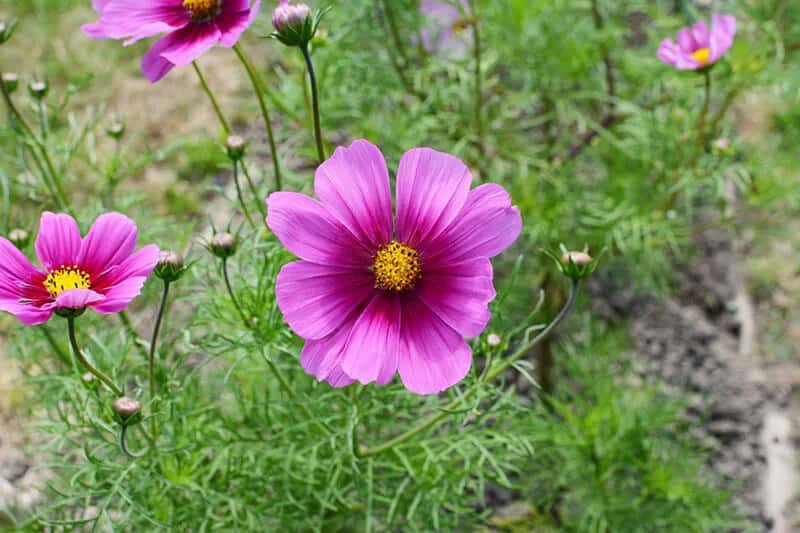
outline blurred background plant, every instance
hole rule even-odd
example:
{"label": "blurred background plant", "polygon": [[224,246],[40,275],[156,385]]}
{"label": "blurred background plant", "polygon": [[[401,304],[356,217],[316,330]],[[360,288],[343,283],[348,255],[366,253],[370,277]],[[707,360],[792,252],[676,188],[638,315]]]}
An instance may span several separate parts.
{"label": "blurred background plant", "polygon": [[[229,50],[219,49],[197,61],[232,128],[222,129],[191,68],[178,69],[152,87],[138,73],[143,43],[129,48],[88,40],[77,28],[95,17],[87,0],[31,0],[0,5],[0,19],[20,21],[11,39],[0,47],[0,69],[17,75],[18,87],[11,96],[29,131],[11,114],[0,128],[0,235],[19,227],[32,235],[41,210],[72,210],[84,229],[102,210],[122,210],[138,221],[142,240],[180,251],[195,263],[175,285],[158,352],[158,401],[148,402],[146,347],[161,288],[154,278],[118,328],[113,317],[83,317],[83,349],[131,393],[142,397],[145,416],[159,419],[159,449],[135,461],[121,454],[108,398],[82,382],[60,332],[49,326],[25,329],[0,316],[0,348],[21,370],[13,409],[30,415],[25,429],[48,478],[36,506],[6,505],[7,521],[23,528],[66,527],[136,531],[160,529],[459,530],[485,526],[501,530],[650,531],[713,531],[752,526],[729,502],[732,485],[704,468],[708,452],[693,436],[682,414],[684,401],[667,392],[657,379],[638,380],[625,327],[592,319],[585,301],[557,337],[490,384],[478,381],[484,364],[517,348],[524,329],[551,319],[565,301],[567,285],[540,250],[586,246],[627,276],[619,283],[666,294],[675,289],[675,265],[693,253],[694,236],[706,227],[724,227],[754,243],[753,266],[756,288],[787,287],[789,301],[797,303],[796,264],[799,186],[798,57],[800,6],[785,0],[711,2],[714,11],[736,14],[738,31],[734,47],[714,69],[706,135],[695,128],[704,103],[702,74],[677,72],[656,58],[656,47],[679,28],[709,16],[709,6],[686,1],[517,0],[453,2],[455,53],[423,46],[422,32],[431,26],[414,0],[332,2],[311,48],[320,94],[323,151],[363,136],[383,148],[391,170],[408,147],[429,146],[461,156],[480,180],[501,182],[523,212],[523,237],[495,263],[498,295],[489,329],[473,343],[476,372],[441,398],[412,396],[400,386],[332,389],[304,374],[297,360],[302,342],[288,330],[274,301],[274,277],[290,256],[260,224],[242,229],[236,254],[225,261],[237,306],[225,290],[221,265],[197,243],[210,227],[242,223],[225,143],[230,132],[243,136],[257,194],[244,192],[254,217],[276,178],[248,77]],[[264,38],[271,30],[266,12],[242,41],[264,79],[287,189],[310,192],[318,153],[305,57]],[[374,446],[413,427],[474,386],[479,392],[442,425],[382,454],[360,459],[353,451],[357,445]],[[782,339],[794,312],[788,303],[764,339],[792,356]],[[48,91],[41,99],[27,90],[33,80],[46,80]],[[539,313],[531,318],[541,288],[546,296]],[[513,500],[518,508],[508,516],[498,511]],[[134,433],[131,447],[145,448]]]}

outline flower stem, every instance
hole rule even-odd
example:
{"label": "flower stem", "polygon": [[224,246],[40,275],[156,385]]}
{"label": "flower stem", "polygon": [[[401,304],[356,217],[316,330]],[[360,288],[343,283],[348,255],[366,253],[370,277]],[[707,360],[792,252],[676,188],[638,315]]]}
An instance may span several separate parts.
{"label": "flower stem", "polygon": [[258,208],[261,215],[262,222],[266,223],[265,222],[267,214],[265,202],[263,200],[260,196],[256,187],[251,177],[247,166],[243,158],[240,163],[241,163],[242,173],[243,173],[248,184],[249,189],[257,201]]}
{"label": "flower stem", "polygon": [[40,126],[41,134],[43,139],[47,139],[48,129],[48,125],[46,108],[43,100],[38,101],[38,107]]}
{"label": "flower stem", "polygon": [[273,130],[264,94],[264,84],[254,66],[252,62],[246,54],[238,42],[233,48],[239,59],[243,65],[249,77],[258,101],[267,134],[273,163],[277,191],[282,190],[282,183],[281,172]]}
{"label": "flower stem", "polygon": [[[157,350],[157,344],[160,328],[166,309],[169,290],[170,282],[165,280],[161,298],[151,339],[148,358],[149,370],[149,389],[151,404],[155,400],[157,393],[157,388],[155,376],[155,361]],[[151,416],[151,429],[154,439],[158,439],[158,426],[156,416]]]}
{"label": "flower stem", "polygon": [[706,128],[706,120],[710,106],[711,94],[711,80],[710,69],[706,68],[703,72],[704,78],[704,101],[696,124],[697,138],[689,165],[690,169],[694,168],[707,141]]}
{"label": "flower stem", "polygon": [[356,457],[363,458],[374,456],[385,452],[410,440],[416,436],[434,427],[444,420],[453,412],[461,408],[467,400],[475,394],[483,383],[489,382],[494,380],[517,361],[524,356],[535,346],[544,339],[563,321],[575,303],[579,288],[579,280],[573,280],[569,298],[556,317],[534,338],[520,347],[510,356],[488,371],[483,379],[468,390],[463,395],[446,406],[438,413],[429,417],[417,426],[379,445],[369,448],[358,447]]}
{"label": "flower stem", "polygon": [[239,181],[239,165],[238,161],[233,161],[233,179],[235,186],[239,203],[242,209],[244,215],[251,227],[255,230],[256,226],[250,214],[249,210],[243,197]]}
{"label": "flower stem", "polygon": [[105,374],[93,366],[85,357],[78,346],[75,333],[74,317],[67,317],[69,338],[75,357],[84,367],[88,371],[96,377],[112,390],[116,396],[123,396],[122,390]]}
{"label": "flower stem", "polygon": [[246,316],[237,299],[231,285],[229,278],[227,266],[227,259],[222,259],[222,269],[223,277],[230,299],[241,318],[244,324],[248,329],[252,329],[252,326],[249,320]]}
{"label": "flower stem", "polygon": [[196,61],[192,61],[192,65],[204,91],[208,97],[222,127],[227,136],[231,131],[230,125],[222,112],[221,108],[217,99],[207,82],[205,77],[199,67]]}
{"label": "flower stem", "polygon": [[324,162],[326,157],[322,138],[320,118],[319,105],[318,86],[311,56],[307,45],[303,45],[301,48],[307,67],[312,93],[312,102],[314,125],[315,137],[317,153],[320,164]]}
{"label": "flower stem", "polygon": [[473,36],[474,73],[475,81],[475,100],[474,105],[476,137],[476,145],[481,156],[484,152],[483,128],[483,92],[482,69],[482,50],[480,37],[479,22],[476,4],[475,0],[470,0],[471,21]]}

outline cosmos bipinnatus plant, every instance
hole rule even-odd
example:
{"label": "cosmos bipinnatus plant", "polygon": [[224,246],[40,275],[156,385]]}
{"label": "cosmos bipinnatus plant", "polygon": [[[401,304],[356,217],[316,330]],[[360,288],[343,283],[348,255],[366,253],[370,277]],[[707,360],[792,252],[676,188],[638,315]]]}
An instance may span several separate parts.
{"label": "cosmos bipinnatus plant", "polygon": [[[169,158],[169,149],[129,162],[123,147],[137,141],[137,119],[102,111],[100,123],[113,154],[101,195],[77,173],[104,167],[94,131],[65,134],[67,97],[58,78],[3,72],[1,85],[15,154],[39,213],[38,233],[18,215],[0,220],[0,308],[30,328],[18,334],[53,354],[40,381],[54,439],[52,499],[22,525],[121,529],[352,530],[460,530],[486,521],[490,491],[502,486],[536,502],[531,524],[568,524],[576,530],[626,530],[618,499],[672,506],[676,520],[705,522],[698,502],[711,491],[680,469],[641,473],[641,487],[627,473],[676,455],[684,442],[648,425],[677,416],[669,404],[631,399],[637,422],[601,442],[605,429],[622,427],[615,377],[587,379],[586,403],[575,400],[574,366],[598,364],[603,354],[545,359],[555,351],[581,352],[572,342],[560,348],[553,334],[575,307],[582,284],[600,265],[601,251],[618,260],[639,256],[662,234],[633,222],[672,224],[682,206],[701,202],[694,189],[674,187],[673,174],[699,177],[726,109],[712,110],[711,71],[726,60],[736,35],[736,18],[716,14],[648,52],[648,60],[673,76],[704,76],[704,100],[692,117],[691,140],[663,175],[647,175],[642,213],[611,196],[622,188],[613,175],[583,179],[573,161],[605,140],[614,126],[639,122],[635,108],[660,116],[668,102],[651,102],[619,80],[605,9],[596,1],[579,32],[594,35],[574,57],[593,57],[605,75],[561,71],[548,73],[552,86],[535,86],[525,68],[504,68],[520,43],[552,36],[519,28],[519,43],[505,34],[511,12],[482,1],[373,1],[329,6],[280,0],[272,11],[272,40],[246,38],[257,26],[262,2],[245,0],[94,0],[95,19],[80,28],[89,39],[132,42],[156,38],[141,59],[142,74],[153,84],[190,65],[219,129],[207,156],[218,180],[207,197],[231,199],[221,228],[131,199],[117,183]],[[235,115],[231,98],[221,98],[199,63],[212,48],[242,71],[259,128]],[[552,390],[539,391],[533,364],[557,381]],[[0,23],[0,45],[20,36],[16,23]],[[577,88],[594,101],[556,101],[557,94]],[[669,474],[686,481],[678,495],[658,485]],[[316,46],[330,17],[333,45]],[[563,25],[574,13],[545,2]],[[266,69],[263,59],[280,56],[280,67]],[[587,315],[581,327],[598,328]]]}

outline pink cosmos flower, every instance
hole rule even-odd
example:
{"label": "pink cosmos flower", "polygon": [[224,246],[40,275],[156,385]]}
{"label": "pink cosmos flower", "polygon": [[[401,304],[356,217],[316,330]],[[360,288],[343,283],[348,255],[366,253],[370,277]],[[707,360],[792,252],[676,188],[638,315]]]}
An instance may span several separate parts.
{"label": "pink cosmos flower", "polygon": [[736,17],[728,15],[712,14],[712,22],[710,30],[704,21],[698,22],[690,28],[684,28],[678,31],[677,36],[678,44],[667,38],[660,44],[657,54],[662,61],[673,66],[679,70],[700,70],[713,64],[721,58],[732,46],[736,30]]}
{"label": "pink cosmos flower", "polygon": [[285,265],[277,277],[277,302],[291,328],[306,341],[300,361],[307,372],[338,387],[354,382],[388,384],[398,371],[403,383],[412,392],[429,395],[446,389],[464,378],[471,366],[471,349],[464,339],[481,334],[490,319],[488,304],[495,296],[490,259],[515,241],[522,227],[521,215],[502,186],[490,183],[470,190],[472,177],[466,165],[455,157],[426,148],[413,148],[402,157],[396,178],[396,218],[393,214],[389,177],[385,160],[378,148],[363,139],[346,148],[340,148],[316,170],[315,182],[316,200],[296,192],[275,192],[268,198],[267,224],[285,246],[302,260]]}
{"label": "pink cosmos flower", "polygon": [[35,325],[48,321],[54,312],[89,307],[102,314],[116,313],[124,309],[140,292],[145,281],[159,260],[159,249],[154,245],[146,246],[134,253],[137,239],[137,227],[133,221],[119,213],[107,213],[97,218],[86,236],[82,238],[75,220],[69,215],[44,212],[41,217],[39,231],[35,244],[36,253],[43,269],[37,268],[7,239],[0,237],[0,310],[12,313],[25,325]]}
{"label": "pink cosmos flower", "polygon": [[188,65],[217,44],[227,47],[234,46],[242,34],[252,23],[259,12],[260,0],[256,0],[251,7],[250,0],[93,0],[93,6],[100,16],[99,22],[82,26],[85,35],[98,39],[126,39],[124,45],[129,45],[141,39],[166,34],[163,38],[156,42],[142,60],[142,68],[146,77],[154,83],[163,78],[173,67]]}
{"label": "pink cosmos flower", "polygon": [[[465,35],[468,25],[459,9],[452,5],[440,0],[421,0],[418,11],[424,16],[423,26],[420,32],[423,48],[430,53],[441,51],[455,58],[463,57],[467,50],[469,37]],[[461,0],[461,6],[466,10],[468,6],[467,0]]]}

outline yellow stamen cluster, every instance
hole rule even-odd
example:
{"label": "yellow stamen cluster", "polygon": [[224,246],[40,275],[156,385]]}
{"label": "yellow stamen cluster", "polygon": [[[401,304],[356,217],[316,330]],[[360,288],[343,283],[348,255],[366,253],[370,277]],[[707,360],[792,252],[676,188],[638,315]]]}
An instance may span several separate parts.
{"label": "yellow stamen cluster", "polygon": [[65,291],[73,289],[90,289],[91,283],[89,274],[81,270],[76,266],[68,267],[62,266],[61,268],[49,272],[44,282],[44,286],[47,290],[51,297],[55,298]]}
{"label": "yellow stamen cluster", "polygon": [[690,54],[693,59],[697,62],[703,65],[707,64],[710,59],[710,48],[701,48]]}
{"label": "yellow stamen cluster", "polygon": [[409,290],[413,288],[422,275],[422,264],[418,253],[410,247],[395,241],[381,247],[374,257],[373,270],[375,277],[375,287],[380,289],[398,292]]}
{"label": "yellow stamen cluster", "polygon": [[212,19],[220,13],[220,0],[183,0],[183,7],[191,13],[192,17],[195,21],[204,21]]}

